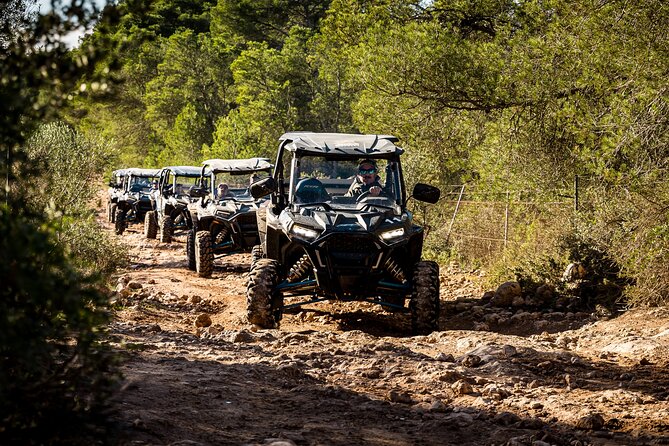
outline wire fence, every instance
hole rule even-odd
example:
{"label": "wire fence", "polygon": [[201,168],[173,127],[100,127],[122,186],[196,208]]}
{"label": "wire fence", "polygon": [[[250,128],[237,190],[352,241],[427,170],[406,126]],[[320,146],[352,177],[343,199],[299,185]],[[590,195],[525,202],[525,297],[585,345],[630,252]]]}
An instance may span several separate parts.
{"label": "wire fence", "polygon": [[527,248],[532,243],[536,244],[536,252],[541,250],[541,241],[536,238],[536,234],[548,234],[557,227],[570,224],[575,211],[579,206],[579,182],[576,178],[572,189],[559,189],[548,191],[511,190],[500,192],[486,192],[468,185],[454,185],[443,188],[441,197],[437,205],[431,208],[422,207],[423,216],[428,228],[428,243],[435,248],[455,251],[461,256],[483,260],[492,256],[496,256],[506,249],[522,244]]}

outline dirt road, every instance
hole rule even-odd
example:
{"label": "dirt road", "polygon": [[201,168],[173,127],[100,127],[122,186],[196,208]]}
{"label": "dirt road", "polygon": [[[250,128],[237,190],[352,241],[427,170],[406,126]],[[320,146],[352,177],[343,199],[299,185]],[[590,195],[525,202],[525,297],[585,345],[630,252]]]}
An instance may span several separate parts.
{"label": "dirt road", "polygon": [[408,316],[389,313],[366,303],[319,303],[284,315],[280,330],[258,330],[245,322],[245,283],[251,255],[237,255],[217,260],[212,278],[203,279],[187,269],[183,236],[169,245],[144,239],[140,226],[133,226],[120,238],[131,247],[132,265],[119,279],[115,319],[111,327],[112,339],[125,353],[123,390],[115,399],[121,444],[144,445],[489,445],[652,445],[669,443],[669,309],[636,310],[608,320],[598,320],[588,313],[541,312],[524,309],[494,309],[484,303],[475,275],[442,266],[441,297],[444,309],[439,331],[427,336],[410,337]]}

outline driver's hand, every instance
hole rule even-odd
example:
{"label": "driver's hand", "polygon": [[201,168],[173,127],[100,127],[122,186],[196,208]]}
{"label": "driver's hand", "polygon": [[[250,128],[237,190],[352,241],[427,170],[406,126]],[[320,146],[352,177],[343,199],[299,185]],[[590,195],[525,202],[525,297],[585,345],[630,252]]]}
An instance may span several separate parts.
{"label": "driver's hand", "polygon": [[381,192],[382,189],[378,186],[374,186],[369,189],[370,195],[374,196],[378,196]]}

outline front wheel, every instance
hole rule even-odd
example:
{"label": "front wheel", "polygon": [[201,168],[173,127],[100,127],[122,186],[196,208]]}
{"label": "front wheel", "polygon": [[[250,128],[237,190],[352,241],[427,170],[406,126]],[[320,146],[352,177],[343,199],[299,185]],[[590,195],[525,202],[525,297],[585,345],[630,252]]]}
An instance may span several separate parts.
{"label": "front wheel", "polygon": [[198,231],[196,235],[195,246],[195,263],[197,273],[201,277],[211,277],[213,270],[213,263],[214,259],[210,232],[205,230],[206,231]]}
{"label": "front wheel", "polygon": [[117,204],[116,203],[112,203],[110,204],[109,215],[109,220],[111,223],[115,223],[116,219]]}
{"label": "front wheel", "polygon": [[172,218],[168,215],[164,215],[160,220],[159,226],[160,232],[160,242],[167,243],[171,243],[174,230],[174,223]]}
{"label": "front wheel", "polygon": [[125,230],[127,225],[126,220],[126,211],[117,207],[115,214],[115,231],[117,235],[122,235]]}
{"label": "front wheel", "polygon": [[157,230],[156,213],[155,211],[149,211],[145,213],[144,226],[144,234],[147,239],[155,239],[157,234]]}
{"label": "front wheel", "polygon": [[439,267],[437,263],[432,261],[421,261],[416,264],[413,275],[413,291],[410,303],[410,307],[412,324],[412,328],[415,334],[428,334],[439,329],[438,324],[440,308],[439,291]]}
{"label": "front wheel", "polygon": [[282,314],[283,300],[283,296],[276,289],[278,281],[278,264],[275,260],[269,259],[259,259],[256,263],[254,268],[249,272],[247,287],[247,318],[250,323],[255,324],[263,328],[278,328]]}
{"label": "front wheel", "polygon": [[253,269],[259,260],[263,258],[264,256],[263,250],[261,245],[256,245],[252,248],[251,255],[251,269]]}

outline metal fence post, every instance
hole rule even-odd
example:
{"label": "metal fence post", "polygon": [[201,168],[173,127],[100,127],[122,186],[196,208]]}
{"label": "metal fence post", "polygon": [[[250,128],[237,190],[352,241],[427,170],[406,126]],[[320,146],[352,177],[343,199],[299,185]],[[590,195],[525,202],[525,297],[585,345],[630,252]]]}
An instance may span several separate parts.
{"label": "metal fence post", "polygon": [[508,238],[508,225],[509,215],[510,197],[510,193],[507,189],[506,196],[505,212],[504,231],[504,246],[506,249]]}
{"label": "metal fence post", "polygon": [[465,189],[465,185],[462,185],[461,190],[459,194],[458,200],[452,217],[449,227],[446,239],[446,244],[448,244],[453,226],[463,195]]}
{"label": "metal fence post", "polygon": [[578,212],[579,208],[579,176],[575,174],[574,181],[574,208],[575,212]]}

